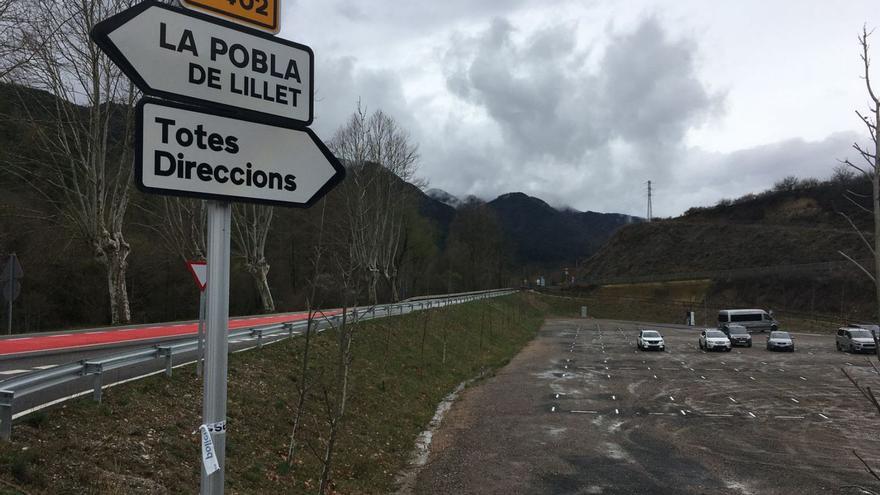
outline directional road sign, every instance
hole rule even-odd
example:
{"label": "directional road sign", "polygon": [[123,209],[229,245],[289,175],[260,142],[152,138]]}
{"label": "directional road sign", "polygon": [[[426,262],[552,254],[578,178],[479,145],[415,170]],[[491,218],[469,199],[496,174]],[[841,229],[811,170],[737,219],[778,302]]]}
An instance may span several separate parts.
{"label": "directional road sign", "polygon": [[181,0],[182,5],[189,8],[204,11],[213,15],[220,16],[248,26],[264,30],[275,34],[280,30],[279,15],[279,0]]}
{"label": "directional road sign", "polygon": [[145,99],[138,104],[138,126],[136,144],[135,176],[138,186],[146,192],[193,196],[208,199],[265,203],[283,206],[309,207],[345,177],[344,168],[314,133],[306,128],[268,124],[220,111],[197,110],[185,105]]}
{"label": "directional road sign", "polygon": [[141,90],[146,94],[197,105],[237,110],[240,114],[257,115],[279,124],[299,123],[309,125],[313,118],[313,52],[309,47],[279,38],[198,12],[184,10],[147,0],[97,24],[92,32],[92,38]]}

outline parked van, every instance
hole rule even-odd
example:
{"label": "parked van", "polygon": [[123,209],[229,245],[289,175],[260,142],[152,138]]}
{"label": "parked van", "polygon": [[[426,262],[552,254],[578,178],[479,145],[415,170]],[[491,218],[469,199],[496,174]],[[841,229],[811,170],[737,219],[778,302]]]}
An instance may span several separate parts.
{"label": "parked van", "polygon": [[767,312],[761,309],[729,309],[719,311],[718,318],[718,328],[723,331],[728,326],[732,324],[740,325],[744,327],[750,332],[755,332],[778,331],[778,322]]}

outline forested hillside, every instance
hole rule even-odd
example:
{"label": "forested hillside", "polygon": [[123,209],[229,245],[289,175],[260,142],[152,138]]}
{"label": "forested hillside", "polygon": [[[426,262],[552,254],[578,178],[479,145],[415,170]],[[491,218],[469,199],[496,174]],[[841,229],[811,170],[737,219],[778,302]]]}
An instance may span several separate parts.
{"label": "forested hillside", "polygon": [[[269,211],[246,207],[236,208],[235,217],[239,236],[233,243],[231,314],[303,309],[309,300],[322,307],[342,304],[343,285],[357,285],[359,302],[371,300],[370,286],[375,285],[377,300],[386,301],[430,293],[473,290],[520,284],[524,267],[556,266],[592,252],[620,225],[628,222],[630,217],[555,210],[542,201],[517,192],[486,203],[472,198],[454,208],[425,194],[414,179],[415,164],[403,172],[376,163],[355,163],[342,157],[349,170],[349,179],[310,210],[274,208]],[[14,307],[15,332],[109,324],[112,318],[108,289],[108,271],[102,252],[88,234],[95,225],[83,225],[83,219],[102,202],[109,206],[108,191],[103,196],[83,194],[81,199],[96,206],[72,204],[71,178],[83,179],[78,173],[83,164],[67,155],[80,152],[53,146],[53,132],[73,133],[74,126],[60,130],[54,123],[59,105],[76,114],[87,114],[87,109],[59,101],[45,91],[0,84],[0,255],[16,252],[23,267],[22,292]],[[131,322],[145,322],[196,318],[198,294],[185,265],[186,259],[203,256],[204,203],[144,194],[131,185],[121,224],[122,235],[115,246],[128,249],[124,262],[124,289],[129,297]],[[110,155],[104,174],[129,180],[127,158],[114,161],[125,142],[125,106],[108,106]],[[372,243],[377,247],[372,266],[362,257],[344,281],[339,272],[353,245]],[[270,222],[261,255],[246,239],[247,228],[266,223]],[[380,185],[395,194],[364,204],[364,190],[375,192]],[[360,232],[378,232],[383,221],[396,236],[357,238]],[[368,217],[362,212],[395,210],[384,218]],[[353,113],[353,120],[376,117]]]}
{"label": "forested hillside", "polygon": [[[872,254],[854,227],[859,227],[866,237],[871,230],[871,216],[862,208],[870,196],[870,182],[847,174],[836,174],[832,179],[822,182],[813,179],[799,180],[791,177],[777,183],[773,189],[733,200],[722,199],[714,207],[692,208],[679,217],[626,226],[618,231],[599,251],[585,261],[577,275],[579,285],[594,288],[597,284],[630,284],[695,280],[710,281],[704,298],[728,305],[770,307],[813,315],[819,312],[845,320],[849,318],[873,319],[876,311],[872,282],[847,256],[873,270]],[[618,287],[625,293],[627,285]]]}
{"label": "forested hillside", "polygon": [[870,195],[869,181],[846,177],[824,182],[812,180],[800,181],[790,178],[764,193],[746,196],[733,200],[722,200],[714,207],[692,208],[679,217],[628,226],[618,231],[601,250],[587,260],[580,274],[587,279],[601,279],[633,275],[646,276],[705,271],[843,261],[840,250],[857,259],[870,258],[870,254],[847,218],[864,231],[870,229],[871,217],[863,212],[858,205],[865,195]]}

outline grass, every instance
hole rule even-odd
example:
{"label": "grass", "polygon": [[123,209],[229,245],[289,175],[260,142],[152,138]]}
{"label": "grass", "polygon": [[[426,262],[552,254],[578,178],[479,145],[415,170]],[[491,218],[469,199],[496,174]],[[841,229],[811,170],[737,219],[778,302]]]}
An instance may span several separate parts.
{"label": "grass", "polygon": [[[577,294],[575,301],[588,307],[589,316],[597,318],[660,323],[683,324],[687,310],[695,311],[697,326],[716,327],[718,311],[722,309],[753,307],[760,307],[760,304],[736,303],[716,301],[710,297],[708,305],[699,298],[675,299],[676,291],[699,289],[704,281],[696,281],[685,289],[675,287],[673,282],[649,284],[618,285],[601,287],[587,294]],[[780,329],[798,332],[825,333],[834,333],[838,327],[844,324],[842,319],[826,315],[811,315],[806,312],[775,309],[774,316],[780,323]],[[663,288],[664,285],[673,285],[671,288]]]}
{"label": "grass", "polygon": [[690,280],[663,282],[627,284],[614,284],[598,287],[591,295],[595,297],[609,299],[627,297],[641,299],[661,299],[677,301],[703,301],[712,289],[712,281],[704,278],[699,280]]}
{"label": "grass", "polygon": [[[332,490],[341,493],[384,493],[392,490],[397,473],[405,466],[417,435],[428,424],[439,401],[461,382],[505,365],[533,337],[547,315],[577,316],[580,302],[570,299],[529,294],[516,295],[386,319],[362,322],[355,331],[347,413],[342,423],[332,477]],[[72,401],[15,425],[14,442],[0,445],[0,478],[30,493],[197,493],[200,469],[198,436],[194,433],[200,421],[201,387],[192,367],[178,368],[170,379],[160,375],[106,390],[101,405],[85,400]],[[228,423],[226,481],[227,493],[316,493],[321,467],[319,460],[327,437],[325,397],[335,397],[336,332],[328,330],[313,339],[310,385],[299,441],[300,447],[290,468],[285,461],[301,378],[302,337],[252,351],[229,356]],[[421,329],[425,329],[424,351]]]}

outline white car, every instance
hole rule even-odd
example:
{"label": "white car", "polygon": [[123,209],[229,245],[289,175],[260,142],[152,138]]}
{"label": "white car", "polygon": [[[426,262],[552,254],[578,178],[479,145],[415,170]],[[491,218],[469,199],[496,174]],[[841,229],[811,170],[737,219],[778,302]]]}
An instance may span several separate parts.
{"label": "white car", "polygon": [[706,329],[701,332],[699,339],[699,347],[708,351],[717,350],[728,352],[731,350],[731,343],[728,337],[724,333],[719,330],[711,329]]}
{"label": "white car", "polygon": [[665,342],[661,334],[655,330],[640,330],[637,342],[637,348],[640,350],[654,350],[665,351]]}

